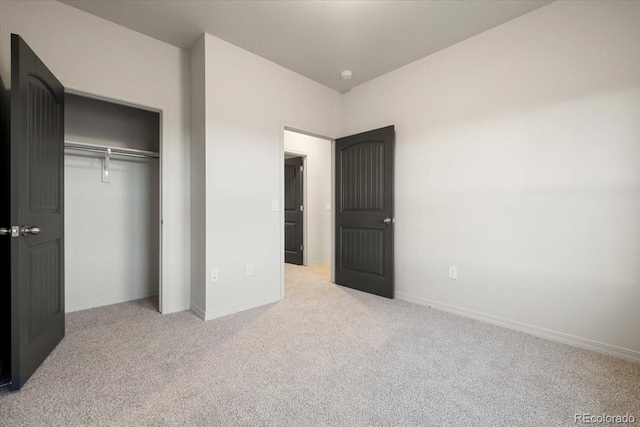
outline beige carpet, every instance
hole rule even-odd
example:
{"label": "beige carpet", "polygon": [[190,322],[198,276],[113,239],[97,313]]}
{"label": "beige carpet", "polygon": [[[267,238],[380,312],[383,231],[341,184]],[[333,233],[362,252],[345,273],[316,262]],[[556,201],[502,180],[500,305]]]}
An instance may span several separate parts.
{"label": "beige carpet", "polygon": [[536,426],[573,425],[575,413],[640,415],[640,365],[400,301],[388,300],[329,284],[327,266],[308,268],[286,265],[286,299],[281,302],[205,323],[188,312],[163,316],[154,311],[150,301],[139,301],[68,314],[67,336],[20,392],[0,392],[0,426],[121,426],[442,426]]}

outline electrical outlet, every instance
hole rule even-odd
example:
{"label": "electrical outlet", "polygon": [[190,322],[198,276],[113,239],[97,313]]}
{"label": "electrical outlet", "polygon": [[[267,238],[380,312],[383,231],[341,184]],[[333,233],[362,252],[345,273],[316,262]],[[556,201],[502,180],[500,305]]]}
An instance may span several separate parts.
{"label": "electrical outlet", "polygon": [[218,282],[219,280],[219,270],[215,269],[214,269],[212,270],[211,271],[211,282]]}
{"label": "electrical outlet", "polygon": [[325,206],[325,211],[331,211],[331,205],[330,203],[326,203]]}
{"label": "electrical outlet", "polygon": [[449,266],[449,272],[448,276],[450,279],[457,280],[458,276],[458,271],[456,266]]}
{"label": "electrical outlet", "polygon": [[248,263],[246,266],[246,275],[248,276],[252,276],[253,274],[253,265],[252,263]]}

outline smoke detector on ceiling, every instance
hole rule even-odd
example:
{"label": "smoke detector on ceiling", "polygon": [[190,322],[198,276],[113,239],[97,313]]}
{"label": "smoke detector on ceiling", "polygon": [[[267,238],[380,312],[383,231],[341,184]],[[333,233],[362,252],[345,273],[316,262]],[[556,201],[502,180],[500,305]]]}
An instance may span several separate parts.
{"label": "smoke detector on ceiling", "polygon": [[352,75],[352,71],[350,70],[345,70],[341,72],[341,77],[343,80],[347,80],[351,79]]}

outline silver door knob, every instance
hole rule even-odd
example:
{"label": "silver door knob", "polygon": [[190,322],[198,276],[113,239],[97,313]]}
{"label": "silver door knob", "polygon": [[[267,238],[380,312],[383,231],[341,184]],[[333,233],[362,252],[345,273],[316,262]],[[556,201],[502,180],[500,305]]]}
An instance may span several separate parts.
{"label": "silver door knob", "polygon": [[11,232],[12,231],[6,228],[0,228],[0,236],[3,235],[9,235]]}
{"label": "silver door knob", "polygon": [[39,227],[33,226],[34,227],[23,226],[21,230],[21,231],[24,237],[30,234],[34,235],[38,234],[41,231]]}
{"label": "silver door knob", "polygon": [[393,219],[388,217],[383,220],[383,221],[386,225],[387,224],[395,223],[395,219]]}

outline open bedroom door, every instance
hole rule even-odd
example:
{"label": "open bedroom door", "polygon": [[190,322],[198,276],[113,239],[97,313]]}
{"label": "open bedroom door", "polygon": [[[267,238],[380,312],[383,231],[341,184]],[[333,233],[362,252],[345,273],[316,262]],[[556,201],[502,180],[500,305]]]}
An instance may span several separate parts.
{"label": "open bedroom door", "polygon": [[336,249],[335,283],[388,298],[394,298],[394,158],[395,136],[394,125],[383,128],[342,138],[336,140],[335,162],[336,166],[335,188],[336,200]]}
{"label": "open bedroom door", "polygon": [[9,239],[11,268],[11,388],[16,390],[22,387],[64,336],[64,89],[62,85],[19,36],[11,34],[11,52],[10,151],[9,183],[10,203],[10,224],[0,224],[0,239]]}

